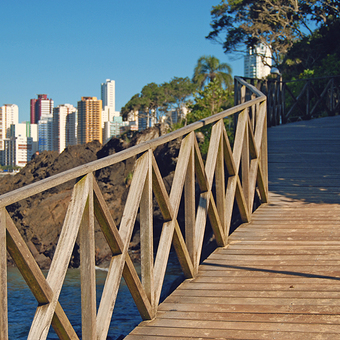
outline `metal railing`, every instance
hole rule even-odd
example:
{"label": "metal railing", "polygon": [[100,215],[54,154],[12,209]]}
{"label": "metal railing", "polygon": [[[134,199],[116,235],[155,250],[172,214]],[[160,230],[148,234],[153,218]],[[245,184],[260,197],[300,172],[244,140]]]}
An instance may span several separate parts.
{"label": "metal railing", "polygon": [[[266,97],[254,87],[240,78],[236,78],[238,92],[242,94],[242,102],[232,108],[153,140],[143,143],[107,157],[58,174],[0,196],[0,340],[8,340],[7,289],[7,271],[6,248],[13,259],[37,301],[37,308],[28,336],[30,340],[46,339],[51,325],[60,339],[79,339],[58,300],[77,236],[80,250],[82,340],[106,339],[121,279],[124,278],[143,319],[151,319],[156,315],[171,245],[173,245],[186,278],[193,278],[197,273],[201,257],[205,229],[208,217],[219,247],[227,245],[234,203],[236,202],[242,221],[250,221],[256,195],[263,203],[268,201]],[[57,245],[47,277],[42,272],[6,209],[10,205],[76,178],[80,178],[75,185]],[[97,170],[138,155],[119,230],[116,226],[93,174]],[[96,302],[94,222],[96,218],[112,252],[112,257],[98,311]],[[182,141],[170,194],[166,190],[158,165],[153,153],[154,148],[180,137]],[[138,211],[140,215],[141,281],[128,254],[128,249]],[[157,199],[164,221],[157,251],[153,250],[153,194]],[[212,127],[209,147],[205,164],[194,132],[209,123]],[[237,123],[232,150],[225,127],[224,119],[237,114]],[[182,198],[185,206],[185,227],[181,230],[177,218]],[[195,199],[197,182],[200,189],[198,203]],[[250,96],[251,100],[245,101],[246,96]]]}

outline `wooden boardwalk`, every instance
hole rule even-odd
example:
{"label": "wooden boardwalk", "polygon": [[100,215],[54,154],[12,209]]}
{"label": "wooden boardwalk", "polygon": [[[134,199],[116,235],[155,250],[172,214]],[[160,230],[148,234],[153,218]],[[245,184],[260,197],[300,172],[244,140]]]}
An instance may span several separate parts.
{"label": "wooden boardwalk", "polygon": [[241,226],[230,237],[228,246],[216,250],[200,267],[199,274],[195,279],[186,281],[160,305],[155,320],[143,322],[127,336],[126,340],[147,339],[305,339],[340,339],[340,116],[328,118],[279,126],[268,130],[269,150],[269,177],[270,203],[259,208],[252,217],[252,222]]}

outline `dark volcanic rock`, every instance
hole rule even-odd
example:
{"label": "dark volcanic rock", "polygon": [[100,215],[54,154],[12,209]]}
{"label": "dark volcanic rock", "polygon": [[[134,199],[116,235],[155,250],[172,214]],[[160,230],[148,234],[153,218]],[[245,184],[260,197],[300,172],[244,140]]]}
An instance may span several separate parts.
{"label": "dark volcanic rock", "polygon": [[[41,268],[47,268],[54,254],[74,185],[77,180],[73,180],[7,207],[7,208],[18,229]],[[113,138],[102,147],[99,142],[93,142],[83,145],[69,146],[60,155],[56,152],[43,152],[35,157],[16,176],[4,176],[0,181],[0,193],[2,194],[78,166],[116,153],[129,147],[160,136],[166,132],[164,126],[158,126],[130,136],[130,140]],[[127,197],[136,159],[134,157],[97,171],[95,176],[116,225],[120,224],[125,202]],[[172,173],[176,165],[180,141],[173,141],[156,149],[154,153],[158,163],[168,191],[172,182]],[[96,260],[97,266],[111,259],[111,252],[103,235],[98,225],[95,226]],[[135,250],[139,248],[139,235],[138,231],[139,219],[137,219],[134,235],[130,246]],[[79,246],[77,242],[73,251],[70,266],[77,267],[79,263]],[[161,227],[162,223],[162,217],[156,201],[154,201],[155,211],[154,217],[156,226]]]}

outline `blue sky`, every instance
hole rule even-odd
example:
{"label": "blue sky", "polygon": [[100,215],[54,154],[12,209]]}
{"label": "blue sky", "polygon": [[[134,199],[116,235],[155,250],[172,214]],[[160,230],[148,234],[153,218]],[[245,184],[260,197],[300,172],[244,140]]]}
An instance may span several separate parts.
{"label": "blue sky", "polygon": [[109,78],[116,81],[116,110],[120,110],[133,95],[140,92],[143,86],[151,82],[159,84],[169,81],[174,77],[192,77],[194,66],[201,55],[213,55],[232,66],[234,75],[243,75],[243,59],[236,59],[223,53],[222,47],[205,39],[210,30],[211,17],[210,12],[212,6],[218,4],[220,0],[148,0],[144,1],[130,0],[99,0],[95,2],[86,0],[56,0],[42,1],[13,0],[1,2],[0,39],[1,48],[0,63],[0,104],[17,104],[19,108],[19,121],[29,120],[29,100],[38,94],[45,93],[54,100],[55,106],[66,103],[76,105],[82,96],[96,96],[100,99],[100,84]]}

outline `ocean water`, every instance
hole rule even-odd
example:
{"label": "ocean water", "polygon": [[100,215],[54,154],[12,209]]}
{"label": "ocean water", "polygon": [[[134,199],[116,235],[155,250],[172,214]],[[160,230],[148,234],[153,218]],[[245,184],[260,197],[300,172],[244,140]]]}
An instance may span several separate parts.
{"label": "ocean water", "polygon": [[[33,319],[37,305],[37,302],[17,268],[8,268],[8,303],[9,337],[10,340],[19,340],[27,339],[31,323]],[[115,340],[121,336],[125,336],[135,328],[142,320],[136,307],[129,291],[123,279],[122,279],[113,314],[107,339],[110,340]],[[80,339],[81,339],[81,313],[80,280],[80,273],[79,269],[69,269],[66,276],[60,296],[59,301]],[[174,256],[170,256],[169,262],[162,292],[163,299],[169,290],[174,280],[180,276],[181,271],[177,260]],[[98,308],[107,273],[104,269],[103,270],[96,270],[96,284],[97,308]],[[47,339],[59,339],[51,326],[49,334]]]}

